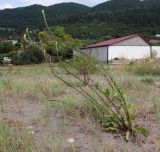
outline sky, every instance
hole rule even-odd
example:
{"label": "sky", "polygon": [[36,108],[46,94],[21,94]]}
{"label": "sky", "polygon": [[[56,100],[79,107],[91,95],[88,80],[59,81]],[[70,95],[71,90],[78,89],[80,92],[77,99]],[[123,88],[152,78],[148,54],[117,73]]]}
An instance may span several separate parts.
{"label": "sky", "polygon": [[19,7],[24,6],[28,6],[34,4],[40,4],[46,6],[47,6],[59,3],[66,2],[73,2],[83,4],[89,6],[93,6],[106,1],[108,0],[0,0],[0,9],[11,8]]}

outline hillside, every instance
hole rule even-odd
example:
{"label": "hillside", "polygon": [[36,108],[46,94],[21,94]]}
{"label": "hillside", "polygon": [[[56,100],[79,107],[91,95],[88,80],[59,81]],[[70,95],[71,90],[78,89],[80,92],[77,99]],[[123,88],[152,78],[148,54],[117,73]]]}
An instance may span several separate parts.
{"label": "hillside", "polygon": [[139,0],[110,0],[112,1],[108,1],[97,5],[98,6],[93,7],[93,10],[107,10],[105,9],[112,11],[116,10],[117,9],[121,9],[132,8],[141,7],[143,2]]}
{"label": "hillside", "polygon": [[143,34],[147,37],[150,37],[160,32],[160,0],[110,0],[91,8],[80,4],[72,3],[63,3],[47,7],[38,5],[34,5],[26,7],[21,8],[1,10],[0,13],[0,27],[7,27],[14,28],[18,31],[24,31],[25,28],[28,27],[31,29],[40,28],[42,29],[44,27],[44,23],[40,13],[43,8],[47,14],[47,19],[50,26],[61,25],[59,26],[64,26],[67,32],[77,38],[83,39],[91,41],[96,41],[105,39],[113,37],[117,37],[130,34],[137,33]]}
{"label": "hillside", "polygon": [[96,5],[98,6],[93,7],[93,10],[107,10],[105,9],[112,11],[125,9],[129,9],[142,8],[142,9],[145,8],[154,8],[152,7],[156,8],[158,7],[159,9],[160,5],[160,1],[158,0],[109,0],[109,1]]}
{"label": "hillside", "polygon": [[[66,21],[66,23],[61,25],[66,26],[66,30],[75,37],[81,38],[84,39],[88,39],[94,42],[95,41],[105,40],[112,37],[118,37],[131,34],[137,33],[145,35],[146,39],[152,37],[160,31],[160,1],[158,0],[142,0],[144,1],[136,0],[111,0],[104,3],[98,5],[92,8],[91,11],[87,14],[82,15],[73,17]],[[81,31],[79,32],[76,31]]]}
{"label": "hillside", "polygon": [[9,9],[1,10],[0,13],[0,19],[1,17],[0,23],[0,27],[6,27],[18,29],[24,29],[27,27],[32,28],[43,27],[44,24],[43,21],[41,14],[41,10],[43,10],[44,9],[47,14],[47,17],[49,21],[49,23],[53,25],[59,21],[69,17],[73,15],[77,15],[85,12],[88,11],[89,7],[80,4],[72,3],[60,3],[62,4],[58,4],[47,7],[39,5],[34,5],[26,7],[17,8],[13,9]]}

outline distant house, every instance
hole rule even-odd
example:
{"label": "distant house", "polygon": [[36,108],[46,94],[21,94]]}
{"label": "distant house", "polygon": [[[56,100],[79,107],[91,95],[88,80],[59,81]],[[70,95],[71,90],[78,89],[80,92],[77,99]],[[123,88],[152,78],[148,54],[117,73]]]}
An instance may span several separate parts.
{"label": "distant house", "polygon": [[160,44],[160,40],[155,39],[151,39],[150,41],[149,39],[149,43],[152,45],[156,44]]}
{"label": "distant house", "polygon": [[160,37],[160,34],[156,34],[156,37]]}
{"label": "distant house", "polygon": [[10,44],[14,45],[18,43],[18,40],[0,40],[1,43],[12,43]]}
{"label": "distant house", "polygon": [[106,41],[101,42],[81,48],[81,52],[87,53],[88,54],[94,57],[100,62],[106,63],[110,60],[118,58],[135,59],[140,59],[145,57],[151,55],[151,47],[148,41],[144,39],[141,35],[135,34],[136,35],[132,35],[124,37],[113,39]]}

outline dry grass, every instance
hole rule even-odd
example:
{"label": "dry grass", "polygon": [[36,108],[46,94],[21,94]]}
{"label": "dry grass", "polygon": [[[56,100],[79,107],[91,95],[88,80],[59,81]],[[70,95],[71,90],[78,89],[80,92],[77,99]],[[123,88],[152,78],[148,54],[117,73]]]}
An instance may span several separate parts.
{"label": "dry grass", "polygon": [[[12,121],[6,121],[7,126],[9,126],[9,130],[15,132],[14,122],[21,122],[21,129],[18,130],[18,137],[25,135],[27,126],[31,126],[33,135],[32,136],[33,141],[38,148],[34,151],[68,152],[71,148],[71,146],[67,141],[68,138],[75,138],[74,149],[75,151],[94,152],[112,152],[127,151],[131,152],[138,151],[138,152],[145,151],[159,151],[160,147],[160,117],[159,119],[160,113],[160,78],[158,75],[149,77],[153,82],[148,84],[148,75],[138,75],[128,70],[125,65],[106,66],[106,71],[109,71],[122,89],[128,96],[129,101],[130,101],[136,105],[136,112],[138,123],[148,128],[150,132],[150,136],[146,139],[139,137],[136,143],[129,142],[127,143],[120,137],[111,133],[105,133],[101,131],[101,127],[97,124],[92,116],[92,107],[89,108],[81,96],[58,80],[53,77],[47,64],[42,65],[28,66],[15,66],[11,73],[4,73],[0,78],[0,103],[1,109],[0,116],[6,120],[14,120]],[[78,87],[80,84],[72,79],[58,67],[57,70],[65,77],[73,82]],[[96,80],[100,82],[103,86],[103,80],[102,78],[98,73],[91,76]],[[1,71],[6,71],[8,67],[0,67]],[[23,136],[24,137],[22,141],[25,144],[28,138]],[[32,145],[26,144],[28,148]],[[0,142],[2,142],[1,138]]]}

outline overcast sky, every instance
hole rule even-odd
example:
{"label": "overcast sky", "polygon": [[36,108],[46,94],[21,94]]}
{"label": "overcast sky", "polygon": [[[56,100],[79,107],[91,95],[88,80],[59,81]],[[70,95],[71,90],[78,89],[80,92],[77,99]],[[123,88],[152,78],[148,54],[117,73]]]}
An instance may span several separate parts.
{"label": "overcast sky", "polygon": [[44,5],[46,6],[55,4],[65,2],[72,2],[79,3],[90,6],[93,6],[100,3],[107,1],[108,0],[0,0],[0,9],[11,8],[19,7],[24,6],[26,6],[34,4],[39,4]]}

